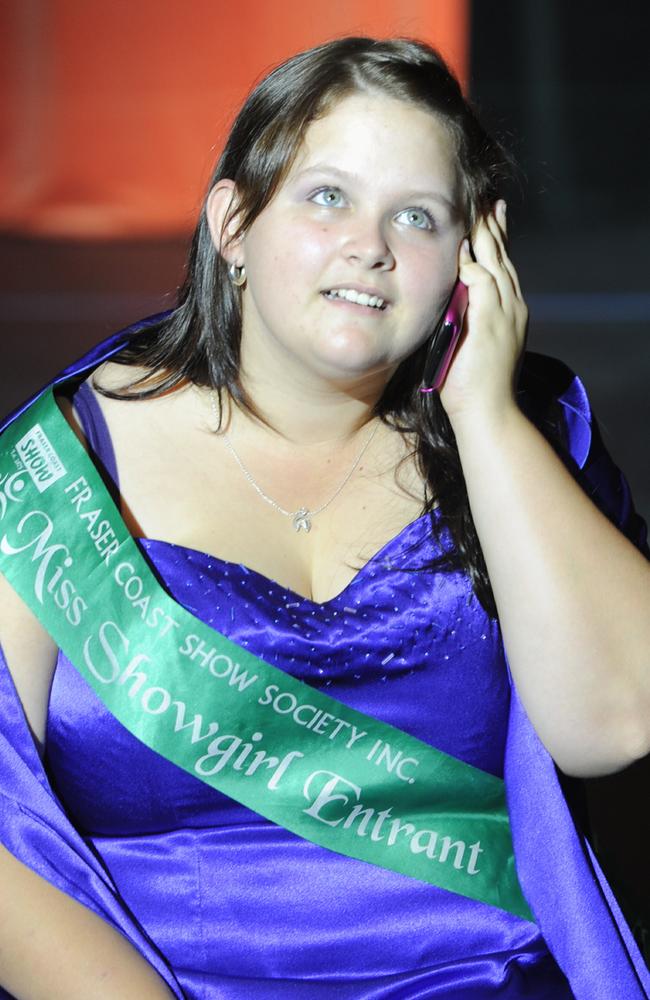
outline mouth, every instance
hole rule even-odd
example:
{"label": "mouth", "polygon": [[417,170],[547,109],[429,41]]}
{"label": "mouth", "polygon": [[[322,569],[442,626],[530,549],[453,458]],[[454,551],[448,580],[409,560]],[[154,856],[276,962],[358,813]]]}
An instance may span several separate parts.
{"label": "mouth", "polygon": [[345,301],[345,302],[379,311],[383,311],[388,307],[388,301],[375,294],[369,292],[359,291],[355,289],[342,287],[332,289],[326,290],[321,293],[325,298],[331,301]]}

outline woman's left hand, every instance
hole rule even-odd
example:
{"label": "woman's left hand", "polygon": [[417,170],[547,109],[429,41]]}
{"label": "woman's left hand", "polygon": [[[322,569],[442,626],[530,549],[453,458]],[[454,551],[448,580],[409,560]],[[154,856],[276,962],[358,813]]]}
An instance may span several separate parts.
{"label": "woman's left hand", "polygon": [[469,301],[461,341],[440,393],[441,400],[453,426],[456,422],[502,416],[516,406],[514,385],[519,359],[525,345],[528,311],[522,296],[516,271],[506,251],[506,207],[504,201],[497,201],[492,212],[477,222],[471,237],[475,260],[471,256],[468,240],[462,242],[459,254],[459,278],[469,289]]}

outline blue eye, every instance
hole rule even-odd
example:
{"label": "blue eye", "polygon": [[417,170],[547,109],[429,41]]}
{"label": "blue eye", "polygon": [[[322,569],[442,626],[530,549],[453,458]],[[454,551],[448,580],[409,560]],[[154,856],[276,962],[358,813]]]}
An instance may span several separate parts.
{"label": "blue eye", "polygon": [[328,207],[332,207],[336,208],[341,206],[344,202],[344,198],[342,193],[339,189],[332,187],[323,187],[310,196],[310,200],[321,206]]}
{"label": "blue eye", "polygon": [[433,219],[427,210],[417,207],[413,207],[402,211],[395,217],[399,220],[404,221],[407,225],[426,230],[431,230],[435,228]]}

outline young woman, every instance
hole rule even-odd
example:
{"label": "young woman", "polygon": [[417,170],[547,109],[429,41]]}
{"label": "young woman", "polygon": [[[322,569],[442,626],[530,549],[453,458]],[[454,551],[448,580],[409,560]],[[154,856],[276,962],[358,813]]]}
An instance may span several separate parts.
{"label": "young woman", "polygon": [[[274,71],[253,91],[237,119],[205,200],[178,309],[113,337],[56,379],[58,405],[102,476],[152,573],[140,570],[83,457],[70,462],[72,434],[51,410],[22,410],[6,427],[0,498],[3,684],[0,981],[11,995],[27,998],[469,998],[648,997],[648,977],[633,940],[564,799],[557,770],[580,777],[618,770],[650,750],[649,577],[641,530],[621,476],[604,453],[580,382],[558,362],[523,353],[527,314],[507,245],[506,205],[498,196],[506,164],[438,55],[423,43],[347,38],[301,53]],[[420,392],[427,351],[458,278],[470,292],[462,339],[440,392]],[[494,820],[514,848],[490,869],[490,832],[470,842],[475,824]],[[174,717],[174,734],[199,747],[187,768],[160,741]],[[299,820],[276,821],[292,774],[298,776]],[[415,794],[427,822],[406,821],[390,796]],[[275,725],[291,733],[286,756],[262,752]],[[381,779],[377,796],[350,776],[361,759]],[[246,798],[257,760],[266,777],[258,810]],[[271,671],[272,684],[255,685],[240,663]],[[491,811],[504,775],[509,815]],[[222,721],[229,696],[241,706],[229,732]],[[209,646],[204,626],[228,637],[236,646]],[[184,702],[170,679],[175,669],[196,702]],[[425,757],[440,780],[421,781]],[[375,718],[381,735],[375,746],[366,742]],[[129,723],[123,704],[136,705],[139,722]],[[90,550],[84,574],[77,570],[83,545]],[[73,633],[89,629],[75,656]],[[109,687],[123,702],[103,703]]]}

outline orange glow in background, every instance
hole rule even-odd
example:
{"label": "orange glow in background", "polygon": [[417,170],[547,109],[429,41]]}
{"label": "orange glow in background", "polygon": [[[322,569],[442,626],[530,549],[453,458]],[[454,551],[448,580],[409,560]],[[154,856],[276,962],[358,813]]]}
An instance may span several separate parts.
{"label": "orange glow in background", "polygon": [[111,0],[110,4],[80,0],[4,0],[0,15],[2,54],[0,61],[0,229],[22,234],[78,238],[100,238],[184,234],[193,228],[205,186],[232,118],[252,85],[272,67],[297,51],[341,35],[413,36],[437,46],[464,83],[467,74],[469,0],[335,0],[325,5],[290,0],[185,0]]}

